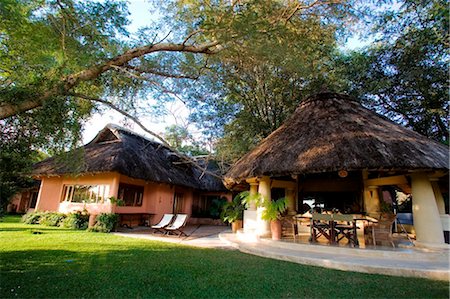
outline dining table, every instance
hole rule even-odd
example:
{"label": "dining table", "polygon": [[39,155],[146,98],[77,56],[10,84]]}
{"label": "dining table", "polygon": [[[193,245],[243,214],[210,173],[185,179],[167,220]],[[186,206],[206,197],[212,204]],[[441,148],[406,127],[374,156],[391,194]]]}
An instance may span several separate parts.
{"label": "dining table", "polygon": [[[365,240],[364,236],[367,228],[369,228],[372,235],[372,240],[374,240],[374,232],[373,225],[379,221],[377,219],[363,214],[351,214],[329,213],[306,213],[293,216],[297,223],[302,223],[309,222],[310,230],[310,241],[314,243],[318,238],[323,237],[328,240],[328,244],[337,244],[343,240],[347,240],[350,245],[357,247],[359,246],[358,236],[358,232],[363,233],[363,240]],[[296,232],[299,229],[295,229]]]}

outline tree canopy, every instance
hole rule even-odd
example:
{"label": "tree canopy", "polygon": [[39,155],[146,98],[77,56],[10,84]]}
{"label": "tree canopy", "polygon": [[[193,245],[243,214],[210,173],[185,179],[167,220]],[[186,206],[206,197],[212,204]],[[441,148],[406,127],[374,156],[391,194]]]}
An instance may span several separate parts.
{"label": "tree canopy", "polygon": [[[191,117],[211,140],[217,141],[216,152],[227,159],[233,161],[279,126],[303,99],[324,89],[350,93],[363,100],[364,104],[432,138],[448,143],[448,80],[447,76],[448,54],[448,5],[442,0],[431,1],[403,0],[393,9],[382,9],[382,14],[371,18],[373,34],[377,39],[373,45],[354,53],[343,53],[338,47],[348,36],[350,27],[370,6],[377,7],[390,1],[371,2],[354,0],[307,0],[299,1],[249,0],[193,1],[187,0],[153,1],[154,11],[149,13],[164,16],[133,34],[126,29],[130,21],[126,2],[114,0],[96,1],[62,0],[3,0],[0,4],[0,95],[1,153],[23,153],[24,164],[30,165],[32,153],[42,147],[60,151],[77,145],[85,122],[99,107],[107,106],[124,114],[168,146],[184,147],[180,142],[190,135],[174,126],[161,135],[148,129],[138,118],[144,113],[161,113],[161,105],[175,98],[180,100],[193,111]],[[140,111],[150,97],[158,104]],[[193,143],[194,147],[193,153],[201,149]]]}
{"label": "tree canopy", "polygon": [[376,20],[374,31],[379,33],[377,41],[371,46],[361,51],[343,55],[341,68],[348,80],[346,90],[357,97],[363,99],[364,103],[370,107],[400,123],[428,137],[447,144],[449,132],[448,121],[449,108],[448,101],[449,79],[448,75],[449,55],[449,7],[447,1],[427,1],[405,0],[397,10],[385,10]]}

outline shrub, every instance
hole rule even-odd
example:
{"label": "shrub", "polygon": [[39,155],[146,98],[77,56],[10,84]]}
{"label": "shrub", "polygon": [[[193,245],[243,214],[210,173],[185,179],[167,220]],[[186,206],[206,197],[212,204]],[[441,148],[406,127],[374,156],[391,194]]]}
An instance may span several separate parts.
{"label": "shrub", "polygon": [[68,214],[62,223],[62,226],[66,228],[77,229],[82,230],[87,229],[89,220],[89,214],[88,214],[84,211],[82,212],[79,211]]}
{"label": "shrub", "polygon": [[116,214],[110,213],[101,213],[96,217],[96,221],[95,225],[91,228],[89,228],[89,231],[98,232],[103,232],[108,233],[112,231],[115,227],[118,222],[119,218],[120,217]]}
{"label": "shrub", "polygon": [[47,213],[43,213],[39,220],[39,224],[49,226],[59,226],[66,216],[62,213],[56,212],[45,212]]}
{"label": "shrub", "polygon": [[22,222],[26,224],[39,224],[41,217],[46,213],[44,212],[39,211],[35,211],[26,214],[22,216]]}

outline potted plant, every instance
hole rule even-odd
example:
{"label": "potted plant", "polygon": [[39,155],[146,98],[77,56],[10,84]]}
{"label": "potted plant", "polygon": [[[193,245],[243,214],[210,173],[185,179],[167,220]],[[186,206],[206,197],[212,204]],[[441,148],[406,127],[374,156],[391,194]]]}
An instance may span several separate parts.
{"label": "potted plant", "polygon": [[238,194],[231,202],[228,202],[224,204],[222,209],[221,216],[220,214],[222,220],[231,224],[233,233],[236,233],[238,229],[242,228],[243,220],[242,222],[243,217],[244,205],[242,202],[242,194]]}
{"label": "potted plant", "polygon": [[273,201],[269,200],[264,200],[263,205],[265,208],[261,216],[262,219],[265,220],[270,221],[271,232],[273,240],[280,240],[282,233],[282,228],[280,218],[283,212],[285,212],[287,208],[287,202],[286,198],[282,198]]}

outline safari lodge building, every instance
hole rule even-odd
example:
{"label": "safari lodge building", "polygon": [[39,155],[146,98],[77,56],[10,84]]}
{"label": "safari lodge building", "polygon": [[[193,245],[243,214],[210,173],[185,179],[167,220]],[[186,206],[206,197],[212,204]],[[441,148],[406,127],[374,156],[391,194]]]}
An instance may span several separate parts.
{"label": "safari lodge building", "polygon": [[181,156],[162,144],[152,141],[123,128],[110,124],[100,131],[90,143],[64,157],[53,157],[36,164],[34,170],[34,175],[41,183],[37,199],[36,209],[43,211],[57,211],[65,213],[85,210],[94,215],[101,213],[117,213],[121,216],[122,224],[133,226],[155,223],[166,213],[181,213],[190,215],[190,223],[210,223],[214,221],[209,213],[215,200],[230,200],[231,196],[220,179],[209,174],[217,169],[204,160],[197,160],[198,164],[208,168],[207,173],[190,163]]}
{"label": "safari lodge building", "polygon": [[[344,213],[360,213],[368,215],[374,215],[383,211],[389,193],[395,198],[395,190],[412,198],[412,215],[416,237],[416,246],[444,248],[444,231],[448,234],[449,227],[448,196],[448,170],[449,154],[448,147],[425,137],[363,107],[359,102],[345,95],[330,93],[321,93],[301,103],[292,116],[280,127],[232,166],[224,179],[227,187],[241,190],[248,189],[254,194],[259,193],[266,198],[288,198],[288,215],[306,212],[313,200],[315,205],[330,210],[334,208]],[[262,236],[270,235],[269,224],[261,219],[262,208],[253,206],[244,213],[244,232]],[[445,203],[444,195],[447,199],[447,207]]]}

